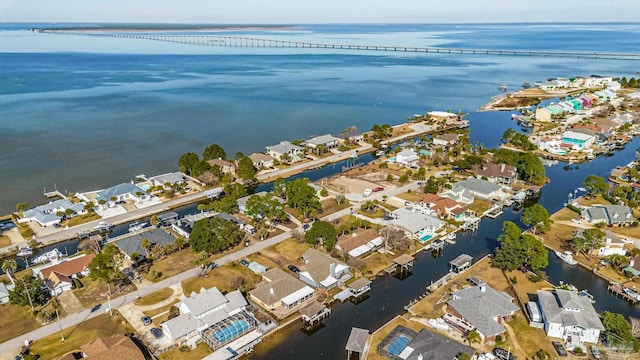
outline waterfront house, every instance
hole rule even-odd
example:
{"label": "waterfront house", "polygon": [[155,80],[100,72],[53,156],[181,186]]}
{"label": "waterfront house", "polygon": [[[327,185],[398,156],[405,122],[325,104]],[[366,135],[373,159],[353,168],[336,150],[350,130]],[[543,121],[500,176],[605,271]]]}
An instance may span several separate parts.
{"label": "waterfront house", "polygon": [[473,196],[488,200],[498,199],[504,197],[504,193],[501,192],[502,187],[501,186],[486,180],[474,178],[468,178],[454,183],[452,189],[458,188],[462,188],[468,190]]}
{"label": "waterfront house", "polygon": [[561,107],[563,111],[564,112],[573,114],[575,111],[572,105],[566,101],[564,101],[557,104],[557,105]]}
{"label": "waterfront house", "polygon": [[413,209],[400,208],[392,211],[392,216],[394,219],[389,221],[390,224],[404,229],[409,237],[416,239],[420,239],[428,236],[432,236],[446,224],[444,222],[432,216]]}
{"label": "waterfront house", "polygon": [[385,358],[394,360],[398,359],[409,360],[456,360],[460,354],[468,354],[471,359],[475,353],[475,349],[465,345],[425,328],[418,332],[412,330],[402,325],[398,325],[377,345],[377,353]]}
{"label": "waterfront house", "polygon": [[546,122],[550,122],[562,116],[566,112],[563,107],[557,106],[551,105],[553,106],[542,107],[536,108],[535,118],[537,121]]}
{"label": "waterfront house", "polygon": [[343,256],[347,254],[351,257],[358,257],[369,253],[382,246],[384,241],[376,229],[371,228],[369,229],[359,229],[354,230],[352,234],[343,235],[339,237],[335,247]]}
{"label": "waterfront house", "polygon": [[640,256],[634,256],[636,257],[631,257],[629,260],[628,266],[622,269],[623,273],[627,273],[630,274],[635,277],[640,276]]}
{"label": "waterfront house", "polygon": [[84,209],[85,202],[78,203],[74,203],[66,199],[59,199],[23,212],[22,217],[18,219],[18,223],[32,222],[36,222],[43,227],[51,226],[60,223],[63,216],[68,218],[83,214],[84,214],[88,211]]}
{"label": "waterfront house", "polygon": [[299,278],[304,282],[315,288],[321,288],[330,289],[349,280],[352,276],[347,265],[325,253],[316,249],[311,248],[306,250],[302,257],[305,264],[305,269],[298,274]]}
{"label": "waterfront house", "polygon": [[261,274],[263,281],[257,284],[255,289],[249,292],[249,298],[254,302],[270,312],[279,318],[283,318],[296,311],[304,305],[315,299],[315,290],[306,284],[282,270],[278,268],[274,268]]}
{"label": "waterfront house", "polygon": [[433,144],[437,146],[449,146],[458,144],[460,142],[458,134],[448,133],[446,134],[442,134],[437,136],[433,138]]}
{"label": "waterfront house", "polygon": [[603,223],[610,225],[623,225],[632,223],[634,220],[633,216],[629,207],[622,205],[595,205],[595,206],[582,210],[581,216],[592,224]]}
{"label": "waterfront house", "polygon": [[603,240],[604,245],[598,249],[596,249],[597,253],[597,256],[603,257],[612,255],[616,254],[625,256],[626,254],[625,244],[620,237],[608,230],[604,230],[606,235]]}
{"label": "waterfront house", "polygon": [[162,213],[157,215],[158,225],[159,226],[169,226],[177,222],[179,218],[179,214],[173,211],[169,211],[169,212]]}
{"label": "waterfront house", "polygon": [[548,337],[561,338],[566,341],[571,337],[571,343],[575,344],[590,343],[598,343],[600,333],[604,328],[599,317],[592,304],[587,297],[581,296],[575,291],[556,289],[552,291],[537,290],[538,302],[544,325],[544,329]]}
{"label": "waterfront house", "polygon": [[9,302],[9,291],[7,287],[4,283],[5,282],[0,282],[0,304],[5,304]]}
{"label": "waterfront house", "polygon": [[247,209],[246,207],[247,203],[248,200],[253,196],[265,197],[266,196],[270,194],[271,194],[271,199],[275,199],[276,200],[282,204],[286,203],[285,202],[282,198],[274,196],[270,193],[265,191],[261,191],[254,194],[243,197],[238,199],[237,202],[239,210],[240,213],[245,214]]}
{"label": "waterfront house", "polygon": [[518,312],[520,308],[512,303],[512,298],[505,293],[497,291],[491,287],[481,282],[479,285],[473,286],[456,291],[452,293],[452,298],[447,303],[447,312],[455,317],[464,321],[472,325],[478,331],[484,342],[495,342],[496,336],[505,334],[506,330],[501,324],[510,320],[517,310]]}
{"label": "waterfront house", "polygon": [[410,167],[417,167],[418,165],[419,157],[417,153],[412,149],[406,149],[401,151],[396,154],[396,163],[403,166]]}
{"label": "waterfront house", "polygon": [[443,191],[440,195],[444,197],[447,197],[459,203],[466,204],[468,205],[473,203],[475,199],[474,195],[470,191],[465,188],[461,187],[455,187],[455,186],[450,189]]}
{"label": "waterfront house", "polygon": [[209,289],[202,288],[199,293],[192,292],[189,298],[182,294],[181,301],[175,306],[179,309],[180,315],[164,322],[161,325],[164,335],[170,339],[172,343],[180,345],[184,343],[194,344],[202,338],[214,350],[235,339],[255,329],[258,321],[249,313],[244,310],[248,304],[242,293],[238,290],[223,295],[217,288],[213,287]]}
{"label": "waterfront house", "polygon": [[214,216],[231,222],[237,225],[240,229],[244,229],[246,225],[246,223],[242,220],[230,214],[226,213],[219,213]]}
{"label": "waterfront house", "polygon": [[173,173],[168,173],[156,176],[149,178],[152,186],[161,186],[168,189],[175,185],[180,185],[185,183],[186,176],[180,172],[171,172]]}
{"label": "waterfront house", "polygon": [[172,229],[179,235],[186,239],[189,239],[190,235],[191,234],[194,222],[192,220],[186,219],[181,219],[171,225]]}
{"label": "waterfront house", "polygon": [[427,114],[433,121],[438,122],[457,121],[459,119],[459,115],[455,113],[440,111],[431,111],[427,113]]}
{"label": "waterfront house", "polygon": [[566,144],[571,145],[573,150],[582,150],[588,148],[593,145],[596,139],[595,136],[575,131],[565,131],[562,136],[562,143]]}
{"label": "waterfront house", "polygon": [[357,127],[353,126],[351,126],[334,136],[339,139],[343,142],[347,140],[352,144],[354,144],[363,141],[364,137],[364,135],[357,130]]}
{"label": "waterfront house", "polygon": [[148,239],[152,246],[158,246],[173,245],[176,239],[168,232],[162,229],[151,229],[153,230],[135,233],[113,242],[114,245],[124,254],[127,259],[131,259],[133,254],[137,254],[141,260],[145,258],[148,250],[142,247],[142,239]]}
{"label": "waterfront house", "polygon": [[260,153],[254,153],[248,156],[252,160],[254,168],[258,169],[258,170],[262,169],[271,168],[274,166],[274,158],[271,156],[266,154]]}
{"label": "waterfront house", "polygon": [[320,152],[319,147],[324,147],[325,150],[329,150],[338,147],[342,140],[333,136],[329,134],[313,137],[305,142],[305,146],[313,151]]}
{"label": "waterfront house", "polygon": [[146,194],[146,191],[132,183],[123,183],[97,192],[95,199],[96,207],[99,209],[107,209],[116,206],[117,202],[131,200],[137,203],[141,203],[152,198],[152,196]]}
{"label": "waterfront house", "polygon": [[493,183],[509,186],[513,185],[513,184],[517,178],[517,171],[515,166],[507,165],[503,163],[501,164],[490,163],[486,164],[482,164],[481,168],[477,172],[477,178],[485,178],[489,181]]}
{"label": "waterfront house", "polygon": [[76,257],[64,259],[59,263],[42,267],[34,268],[32,270],[35,276],[39,277],[43,280],[51,295],[56,296],[60,294],[64,291],[71,290],[73,283],[73,278],[88,276],[89,272],[89,263],[95,258],[95,254],[91,254],[87,255],[83,254]]}
{"label": "waterfront house", "polygon": [[225,160],[221,158],[217,158],[219,159],[212,159],[207,161],[207,163],[211,166],[218,166],[223,174],[235,174],[236,168],[235,164],[231,162]]}
{"label": "waterfront house", "polygon": [[288,141],[283,141],[278,144],[271,146],[267,146],[266,149],[268,155],[280,161],[291,162],[295,162],[300,161],[303,154],[303,148],[299,146],[295,145]]}
{"label": "waterfront house", "polygon": [[445,219],[449,217],[456,218],[462,215],[462,211],[453,211],[457,209],[461,209],[458,203],[452,199],[448,197],[430,193],[427,193],[423,199],[422,202],[426,205],[431,209],[435,211],[438,216]]}
{"label": "waterfront house", "polygon": [[80,351],[74,351],[56,359],[58,360],[77,360],[86,358],[98,360],[110,360],[114,359],[121,360],[145,360],[146,358],[140,347],[133,341],[131,337],[124,334],[117,334],[112,336],[99,338],[80,347]]}

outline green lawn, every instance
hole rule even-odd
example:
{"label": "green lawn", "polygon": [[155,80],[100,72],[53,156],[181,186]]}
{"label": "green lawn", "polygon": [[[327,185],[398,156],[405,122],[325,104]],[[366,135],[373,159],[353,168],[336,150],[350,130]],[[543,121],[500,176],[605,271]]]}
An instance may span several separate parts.
{"label": "green lawn", "polygon": [[236,290],[236,288],[232,286],[233,281],[240,277],[244,279],[244,285],[246,289],[253,289],[253,288],[257,282],[261,281],[261,277],[250,270],[248,268],[238,264],[236,261],[227,265],[219,267],[210,272],[206,277],[196,277],[185,280],[182,283],[183,290],[185,294],[191,294],[192,291],[199,292],[201,288],[208,289],[215,286],[221,291],[226,291],[230,292]]}
{"label": "green lawn", "polygon": [[86,214],[70,218],[70,219],[66,221],[61,224],[63,226],[67,226],[71,227],[85,223],[101,219],[101,217],[96,213],[92,211]]}
{"label": "green lawn", "polygon": [[169,298],[173,294],[173,290],[170,288],[164,288],[154,293],[150,294],[135,301],[135,304],[141,306],[146,306],[155,304],[165,300]]}

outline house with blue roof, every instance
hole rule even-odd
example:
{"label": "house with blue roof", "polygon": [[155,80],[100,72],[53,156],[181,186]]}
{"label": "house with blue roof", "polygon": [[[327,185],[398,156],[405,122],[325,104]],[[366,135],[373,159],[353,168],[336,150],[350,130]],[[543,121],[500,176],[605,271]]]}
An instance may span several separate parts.
{"label": "house with blue roof", "polygon": [[117,202],[131,200],[137,203],[140,203],[151,198],[151,195],[146,194],[146,191],[132,183],[122,183],[100,191],[96,194],[95,201],[98,208],[104,209],[116,206]]}
{"label": "house with blue roof", "polygon": [[78,203],[74,203],[66,199],[59,199],[23,212],[23,217],[17,220],[21,223],[30,222],[36,222],[42,226],[45,227],[60,223],[63,217],[68,218],[84,214],[88,211],[84,210],[85,202]]}

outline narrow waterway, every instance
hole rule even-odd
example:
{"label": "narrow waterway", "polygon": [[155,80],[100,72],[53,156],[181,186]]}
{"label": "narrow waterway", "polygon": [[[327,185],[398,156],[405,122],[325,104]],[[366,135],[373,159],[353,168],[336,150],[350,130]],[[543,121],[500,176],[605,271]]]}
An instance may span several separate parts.
{"label": "narrow waterway", "polygon": [[[339,359],[346,356],[344,349],[351,327],[359,327],[373,331],[394,317],[404,312],[403,306],[424,293],[427,285],[449,271],[448,262],[463,252],[473,256],[475,261],[492,252],[498,244],[496,239],[500,233],[503,221],[512,221],[521,225],[519,221],[520,213],[509,209],[496,219],[484,218],[478,231],[457,235],[456,244],[446,246],[442,256],[435,258],[429,253],[422,253],[418,255],[411,275],[402,280],[392,276],[383,275],[373,282],[369,298],[358,305],[349,302],[333,305],[331,316],[323,321],[323,326],[311,334],[302,331],[300,323],[293,324],[255,348],[251,359]],[[619,165],[624,165],[635,159],[635,151],[640,144],[640,139],[634,139],[624,150],[618,151],[611,157],[600,157],[589,163],[573,165],[571,170],[564,170],[565,162],[546,168],[550,183],[544,187],[539,202],[552,213],[563,207],[569,193],[581,185],[587,175],[594,174],[606,177],[610,170]],[[595,309],[600,312],[606,310],[621,313],[627,316],[637,314],[639,309],[607,292],[606,288],[607,282],[579,266],[569,266],[562,262],[551,253],[546,273],[551,283],[570,282],[580,289],[587,289],[596,298]]]}

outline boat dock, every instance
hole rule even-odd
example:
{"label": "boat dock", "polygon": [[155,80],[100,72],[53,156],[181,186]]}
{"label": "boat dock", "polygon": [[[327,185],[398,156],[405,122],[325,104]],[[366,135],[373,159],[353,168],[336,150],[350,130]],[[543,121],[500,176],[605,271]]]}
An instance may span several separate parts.
{"label": "boat dock", "polygon": [[486,211],[483,215],[485,215],[491,218],[495,218],[494,219],[501,215],[503,213],[502,206],[498,204],[496,204]]}
{"label": "boat dock", "polygon": [[625,292],[625,287],[620,284],[616,283],[611,283],[607,288],[608,291],[611,292],[629,302],[633,304],[637,304],[639,301],[638,299],[632,296]]}

